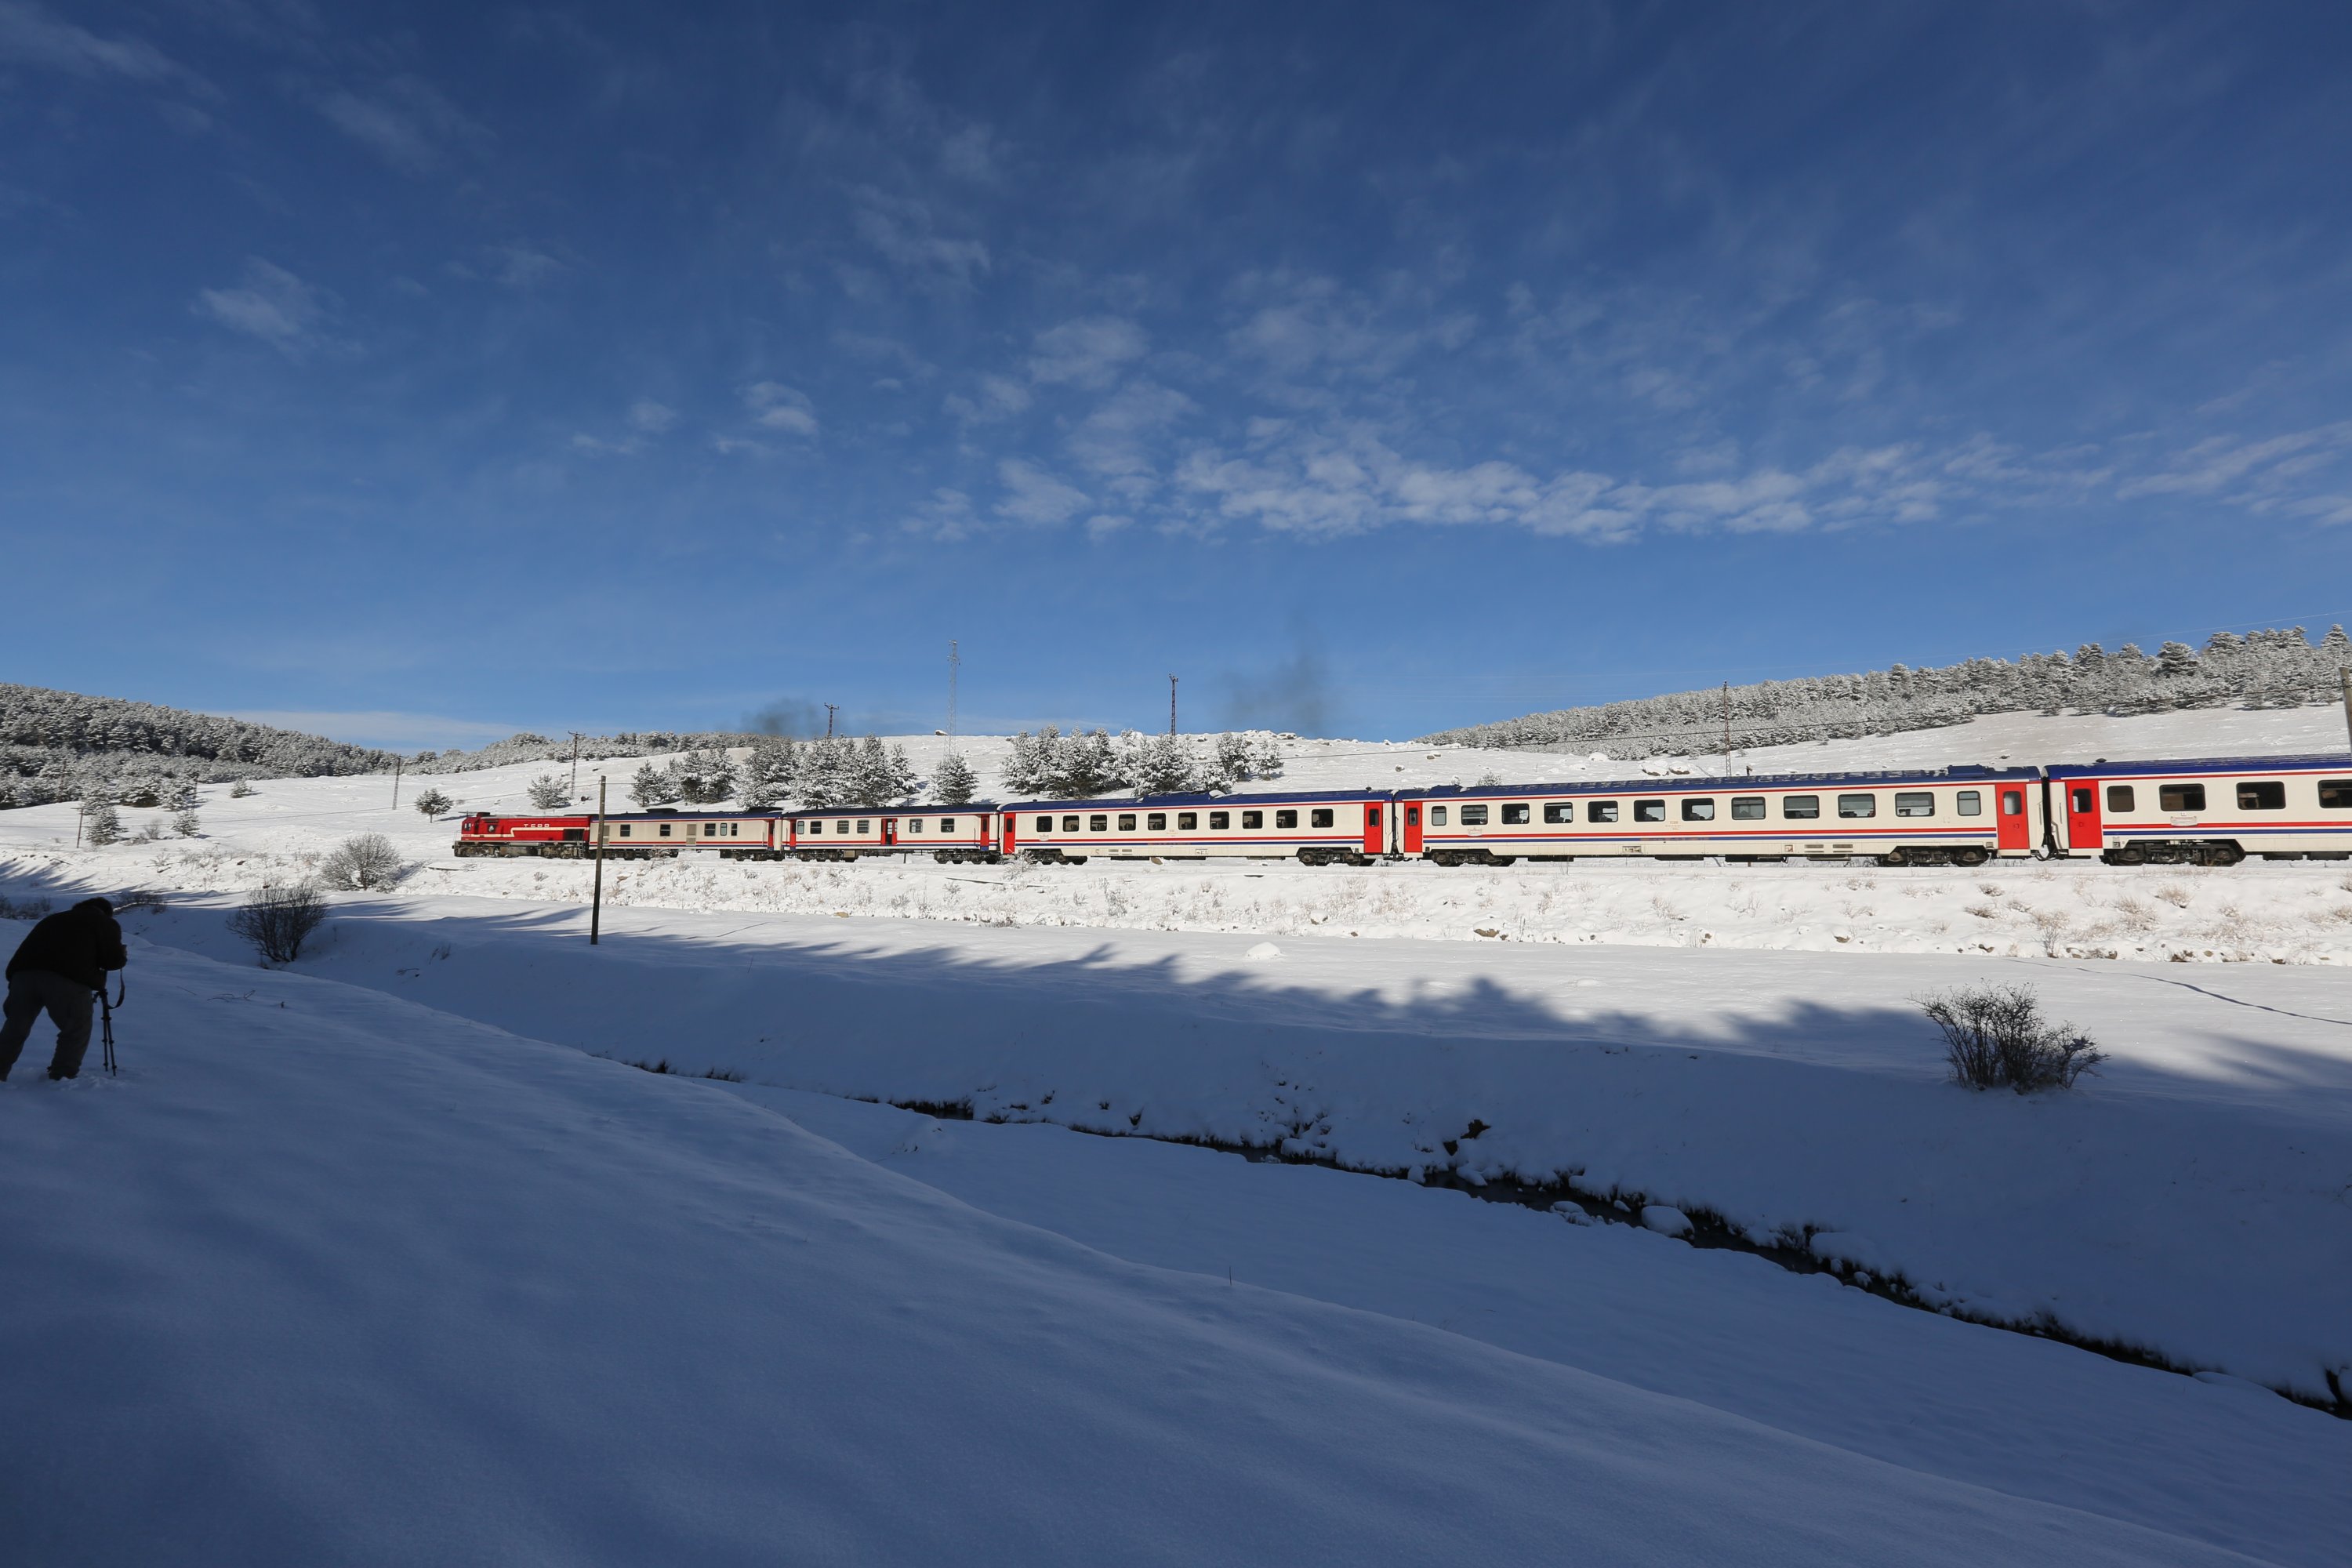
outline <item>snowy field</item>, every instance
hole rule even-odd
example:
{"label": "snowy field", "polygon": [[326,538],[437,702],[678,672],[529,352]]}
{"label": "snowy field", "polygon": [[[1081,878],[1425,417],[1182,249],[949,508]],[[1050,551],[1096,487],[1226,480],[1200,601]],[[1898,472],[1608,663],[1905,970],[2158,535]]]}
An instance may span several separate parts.
{"label": "snowy field", "polygon": [[[448,922],[353,919],[319,963],[282,973],[209,957],[202,913],[134,917],[133,984],[122,1078],[0,1091],[0,1160],[13,1210],[0,1235],[0,1329],[26,1352],[0,1386],[0,1531],[21,1563],[2330,1563],[2352,1528],[2352,1426],[2234,1383],[2178,1377],[1900,1307],[1754,1259],[1392,1182],[1040,1127],[954,1124],[783,1089],[651,1075],[414,1001],[525,1006],[568,993],[562,1026],[638,996],[639,970],[583,986],[547,938],[571,917],[521,908],[473,920],[541,952],[467,947]],[[673,1044],[699,1029],[725,947],[698,941],[667,991]],[[401,942],[447,984],[383,972],[378,988],[327,976],[379,963]],[[738,992],[796,1016],[785,975],[740,965]],[[635,936],[604,957],[665,957]]]}
{"label": "snowy field", "polygon": [[[139,890],[121,1079],[40,1083],[46,1026],[0,1100],[0,1167],[16,1202],[0,1237],[0,1326],[49,1352],[0,1384],[0,1551],[26,1562],[2340,1562],[2352,1531],[2352,1422],[2304,1406],[2352,1400],[2352,878],[2327,862],[2197,869],[2022,862],[1973,870],[1712,864],[1327,868],[1241,862],[1057,868],[656,862],[607,866],[604,943],[586,945],[585,865],[468,859],[373,778],[266,781],[245,801],[205,789],[202,837],[74,849],[69,806],[0,812],[0,895],[16,903]],[[2032,718],[1734,759],[1758,770],[2343,749],[2338,710]],[[2031,1100],[1952,1088],[1917,996],[1979,981],[2026,981],[2113,1054],[2074,1093]],[[348,896],[297,964],[262,969],[225,923],[246,889],[287,879],[359,831],[391,836],[413,864],[391,890]],[[1305,787],[1628,774],[1625,763],[1302,742],[1286,781]],[[478,809],[512,809],[541,764],[425,779]],[[1575,1197],[1555,1213],[1448,1191],[1515,1182]],[[1805,1275],[1707,1239],[1736,1237],[1830,1269]],[[2016,1329],[2110,1346],[2197,1375],[2132,1365]],[[1256,1163],[1176,1141],[1276,1151],[1309,1164]]]}

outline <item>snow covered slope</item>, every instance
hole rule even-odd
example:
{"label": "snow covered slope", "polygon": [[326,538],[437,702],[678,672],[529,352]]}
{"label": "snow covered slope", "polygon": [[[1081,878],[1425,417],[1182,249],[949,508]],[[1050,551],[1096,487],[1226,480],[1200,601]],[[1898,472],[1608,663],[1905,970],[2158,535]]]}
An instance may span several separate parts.
{"label": "snow covered slope", "polygon": [[[1928,1300],[1992,1321],[2041,1322],[2329,1402],[2352,1386],[2352,1012],[2332,971],[2265,965],[2214,973],[2121,963],[1286,941],[1270,958],[1249,938],[971,929],[627,910],[612,914],[603,946],[589,948],[579,910],[509,901],[354,900],[300,969],[595,1052],[745,1073],[752,1081],[1108,1131],[1268,1146],[1366,1170],[1573,1182],[1582,1191],[1677,1206],[1912,1285]],[[2086,1027],[2116,1058],[2073,1094],[2032,1100],[1970,1093],[1944,1082],[1939,1044],[1912,998],[1983,979],[2037,984],[2053,1013]],[[244,956],[214,906],[132,915],[134,930],[226,959]]]}
{"label": "snow covered slope", "polygon": [[[138,1032],[124,1078],[0,1089],[0,1171],[13,1211],[0,1236],[0,1329],[18,1352],[0,1389],[0,1524],[11,1559],[29,1563],[2197,1563],[2245,1560],[2179,1531],[2116,1516],[2106,1456],[2084,1457],[2085,1509],[1872,1457],[1695,1402],[1395,1317],[1125,1259],[962,1204],[804,1131],[771,1104],[613,1065],[346,984],[225,964],[139,942]],[[2270,1400],[2331,1442],[2336,1426]]]}

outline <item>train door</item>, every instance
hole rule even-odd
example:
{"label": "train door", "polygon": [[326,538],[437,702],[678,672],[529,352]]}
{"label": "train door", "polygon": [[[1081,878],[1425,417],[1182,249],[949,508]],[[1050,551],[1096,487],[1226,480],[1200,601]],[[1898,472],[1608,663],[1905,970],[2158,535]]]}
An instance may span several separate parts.
{"label": "train door", "polygon": [[2070,853],[2097,854],[2104,848],[2097,780],[2087,778],[2071,778],[2063,781],[2066,820],[2066,847]]}
{"label": "train door", "polygon": [[881,844],[886,847],[895,847],[897,843],[898,818],[885,816],[880,819]]}
{"label": "train door", "polygon": [[1003,814],[1001,852],[1009,858],[1016,852],[1016,815],[1008,809]]}
{"label": "train door", "polygon": [[2023,853],[2032,849],[2029,805],[2029,784],[2025,781],[2011,781],[1999,785],[1996,792],[1998,805],[1997,824],[1997,848],[2002,853]]}
{"label": "train door", "polygon": [[1362,847],[1364,854],[1378,856],[1386,849],[1383,827],[1383,805],[1374,801],[1365,805]]}
{"label": "train door", "polygon": [[1402,854],[1415,856],[1423,852],[1423,804],[1418,802],[1402,803],[1399,808],[1403,812],[1402,837]]}

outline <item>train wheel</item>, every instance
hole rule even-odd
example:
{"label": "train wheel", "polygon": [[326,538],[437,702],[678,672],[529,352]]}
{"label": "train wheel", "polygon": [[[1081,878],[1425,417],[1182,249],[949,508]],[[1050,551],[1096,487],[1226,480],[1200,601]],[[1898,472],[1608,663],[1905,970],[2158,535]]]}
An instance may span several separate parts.
{"label": "train wheel", "polygon": [[1953,852],[1952,861],[1958,866],[1973,868],[1984,865],[1988,858],[1988,852],[1981,848],[1960,848]]}

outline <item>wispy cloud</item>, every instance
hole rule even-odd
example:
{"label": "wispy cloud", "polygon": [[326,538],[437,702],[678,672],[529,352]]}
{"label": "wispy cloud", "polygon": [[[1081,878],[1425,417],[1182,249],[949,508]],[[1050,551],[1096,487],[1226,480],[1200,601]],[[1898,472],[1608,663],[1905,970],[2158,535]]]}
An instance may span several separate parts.
{"label": "wispy cloud", "polygon": [[743,399],[756,424],[762,428],[809,438],[816,438],[821,429],[811,401],[804,393],[773,381],[761,381],[744,389]]}
{"label": "wispy cloud", "polygon": [[261,340],[291,358],[299,358],[323,342],[320,329],[327,314],[322,293],[292,273],[258,257],[247,260],[241,282],[236,287],[200,289],[191,308],[199,315],[236,331]]}
{"label": "wispy cloud", "polygon": [[869,184],[853,189],[853,226],[858,237],[898,271],[922,286],[962,291],[971,289],[977,276],[989,272],[992,258],[985,244],[976,239],[951,237],[942,233],[932,205],[917,198],[895,195]]}
{"label": "wispy cloud", "polygon": [[1040,526],[1062,523],[1091,505],[1087,495],[1033,463],[1018,459],[1004,459],[998,464],[998,476],[1004,492],[993,509],[997,515],[1017,523]]}
{"label": "wispy cloud", "polygon": [[679,418],[677,411],[650,398],[638,400],[631,405],[627,416],[628,423],[636,430],[650,435],[659,435],[673,427]]}
{"label": "wispy cloud", "polygon": [[76,24],[57,19],[41,8],[12,0],[0,0],[0,59],[55,69],[83,78],[115,77],[142,81],[195,80],[194,77],[154,46],[138,38],[100,37]]}
{"label": "wispy cloud", "polygon": [[331,125],[364,146],[398,172],[416,176],[431,172],[457,147],[487,143],[490,133],[429,83],[412,76],[398,76],[365,92],[343,86],[328,87],[312,95],[315,108]]}
{"label": "wispy cloud", "polygon": [[1028,363],[1031,379],[1042,384],[1066,383],[1091,390],[1108,385],[1125,365],[1142,357],[1149,349],[1149,337],[1133,321],[1105,316],[1071,320],[1037,334]]}
{"label": "wispy cloud", "polygon": [[1008,377],[991,374],[982,375],[972,395],[950,394],[942,402],[944,412],[963,425],[989,424],[1014,417],[1029,409],[1034,398],[1025,386]]}

